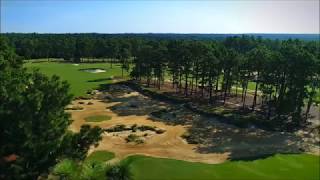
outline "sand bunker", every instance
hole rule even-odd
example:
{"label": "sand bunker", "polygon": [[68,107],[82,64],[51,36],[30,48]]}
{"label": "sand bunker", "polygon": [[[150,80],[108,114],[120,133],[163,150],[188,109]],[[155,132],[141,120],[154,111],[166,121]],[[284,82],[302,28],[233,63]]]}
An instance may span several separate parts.
{"label": "sand bunker", "polygon": [[[155,126],[166,131],[162,134],[153,134],[149,132],[152,135],[145,139],[145,142],[141,144],[131,144],[126,142],[125,138],[128,132],[124,132],[118,136],[107,133],[103,133],[103,138],[98,147],[92,149],[89,151],[104,150],[114,152],[116,156],[116,159],[122,159],[130,155],[139,154],[156,157],[169,158],[195,162],[216,163],[220,163],[224,161],[228,158],[228,153],[215,153],[201,154],[196,151],[196,145],[189,144],[181,137],[186,131],[187,127],[179,125],[175,126],[166,125],[162,122],[157,122],[151,121],[149,115],[139,116],[132,115],[128,116],[120,116],[109,109],[107,109],[119,103],[114,102],[110,103],[105,103],[99,100],[80,100],[86,102],[88,101],[93,102],[93,105],[85,105],[88,103],[83,104],[84,110],[82,111],[70,111],[72,116],[73,122],[70,127],[71,130],[76,131],[80,130],[81,125],[85,124],[97,125],[103,128],[109,128],[118,124],[131,125],[135,124],[140,125],[144,125]],[[84,118],[92,115],[107,115],[112,117],[112,120],[96,123],[89,123],[85,122]],[[77,100],[73,103],[76,104]]]}
{"label": "sand bunker", "polygon": [[[111,85],[106,92],[102,92],[95,96],[95,100],[85,100],[79,105],[84,109],[80,111],[70,111],[72,116],[73,122],[69,128],[74,131],[79,131],[81,125],[86,124],[97,125],[104,129],[111,128],[117,125],[124,125],[127,127],[134,125],[141,126],[150,126],[165,130],[162,134],[151,132],[137,132],[133,134],[141,137],[145,133],[149,134],[143,137],[143,143],[128,143],[126,139],[133,131],[126,131],[114,133],[106,132],[103,134],[103,138],[98,147],[91,149],[89,153],[96,150],[107,150],[115,153],[116,157],[115,161],[136,154],[189,161],[193,162],[216,163],[221,163],[228,159],[246,159],[253,158],[280,153],[296,153],[300,152],[299,145],[300,139],[291,133],[265,131],[255,128],[239,128],[233,125],[219,122],[215,117],[209,117],[198,114],[184,107],[183,104],[171,104],[144,96],[124,85]],[[111,117],[111,120],[102,122],[85,122],[84,118],[92,115],[106,115]],[[72,103],[78,105],[79,100]],[[88,105],[89,101],[94,104]],[[186,138],[190,144],[187,144]]]}
{"label": "sand bunker", "polygon": [[89,68],[87,69],[80,69],[80,71],[82,71],[92,73],[102,73],[107,71],[105,69],[95,68]]}

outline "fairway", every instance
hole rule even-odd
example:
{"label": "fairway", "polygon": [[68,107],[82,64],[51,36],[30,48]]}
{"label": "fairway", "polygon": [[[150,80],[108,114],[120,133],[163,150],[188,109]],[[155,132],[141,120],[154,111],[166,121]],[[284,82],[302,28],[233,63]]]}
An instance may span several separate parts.
{"label": "fairway", "polygon": [[[54,75],[58,75],[62,79],[68,81],[71,86],[71,92],[75,97],[80,96],[84,96],[88,90],[91,90],[99,87],[100,84],[112,83],[112,78],[121,78],[121,71],[120,64],[113,64],[113,68],[110,68],[110,63],[82,63],[77,65],[70,63],[49,62],[33,63],[28,62],[23,65],[29,69],[39,69],[43,73],[50,76]],[[93,73],[82,71],[85,69],[93,69],[98,68],[105,69],[107,72]],[[249,82],[248,89],[254,92],[255,86],[255,82]],[[320,101],[320,92],[319,90],[316,96],[317,101]],[[128,73],[124,70],[124,78],[128,77]],[[172,77],[168,76],[166,78],[170,79]]]}
{"label": "fairway", "polygon": [[[134,180],[176,180],[180,179],[187,180],[315,180],[319,179],[319,163],[320,157],[306,154],[292,155],[277,154],[269,158],[250,161],[231,161],[220,164],[213,164],[195,163],[171,159],[157,158],[138,155],[130,156],[123,160],[124,163],[129,166]],[[84,163],[86,164],[95,162],[96,163],[108,163],[108,161],[114,158],[114,154],[107,151],[95,151],[87,157]],[[55,169],[58,170],[62,168],[62,165],[67,166],[62,172],[66,171],[71,174],[78,174],[78,167],[71,161],[65,160],[57,165]],[[104,179],[103,173],[99,173],[100,178]]]}
{"label": "fairway", "polygon": [[[70,63],[48,62],[43,62],[39,63],[26,63],[23,65],[29,69],[39,69],[43,73],[49,76],[55,75],[59,76],[62,80],[66,80],[71,86],[71,92],[75,97],[80,96],[84,96],[88,90],[91,90],[99,87],[100,84],[104,84],[112,82],[112,79],[121,78],[121,70],[120,65],[113,64],[113,68],[110,68],[110,63],[82,63],[77,65]],[[88,69],[91,68],[101,68],[106,70],[106,72],[97,73],[93,73],[81,71],[81,69]],[[124,71],[125,76],[128,74]]]}
{"label": "fairway", "polygon": [[133,173],[135,180],[146,180],[150,179],[155,180],[173,180],[177,179],[190,180],[202,180],[206,179],[215,180],[284,180],[288,179],[293,180],[315,180],[319,179],[319,156],[307,155],[308,154],[294,155],[282,155],[278,154],[269,158],[251,161],[238,161],[228,162],[221,164],[212,165],[200,163],[194,163],[169,159],[156,158],[143,156],[131,156],[126,159],[126,161],[129,165]]}

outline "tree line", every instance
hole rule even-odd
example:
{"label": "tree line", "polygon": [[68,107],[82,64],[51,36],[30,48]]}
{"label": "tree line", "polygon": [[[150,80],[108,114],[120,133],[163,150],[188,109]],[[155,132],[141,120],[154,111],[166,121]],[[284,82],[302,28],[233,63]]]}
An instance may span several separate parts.
{"label": "tree line", "polygon": [[[170,82],[177,92],[182,93],[187,97],[194,96],[198,99],[207,99],[209,103],[214,104],[221,102],[226,103],[227,97],[241,96],[242,110],[256,111],[258,98],[262,99],[258,110],[268,120],[281,122],[292,127],[296,127],[305,124],[308,117],[311,106],[316,100],[317,93],[319,93],[320,81],[320,63],[319,42],[306,42],[297,40],[274,41],[244,36],[227,38],[223,41],[198,41],[178,40],[158,42],[150,41],[142,45],[136,57],[133,62],[135,65],[130,75],[140,82],[145,82],[148,87],[152,85],[160,89],[165,84],[166,76],[170,75]],[[249,107],[246,102],[248,95],[248,88],[250,82],[253,86],[252,103]],[[302,110],[306,107],[305,111]]]}
{"label": "tree line", "polygon": [[[169,75],[171,82],[176,91],[182,93],[186,96],[194,96],[200,94],[200,98],[206,99],[213,104],[222,100],[224,104],[230,96],[240,96],[243,109],[249,109],[253,111],[257,109],[257,101],[260,97],[262,102],[259,108],[268,120],[272,119],[292,122],[297,125],[304,123],[308,116],[312,104],[316,99],[319,88],[319,77],[320,41],[284,40],[273,40],[250,36],[242,36],[230,37],[220,40],[164,39],[166,38],[156,39],[141,36],[96,34],[5,34],[11,46],[13,46],[19,56],[24,59],[45,58],[62,58],[67,61],[80,62],[82,58],[97,58],[108,59],[112,63],[117,62],[122,64],[122,70],[129,70],[130,64],[134,64],[131,74],[134,79],[146,81],[150,87],[151,83],[160,89]],[[251,107],[247,107],[248,88],[250,84],[254,85],[253,99]],[[305,106],[307,107],[305,112],[302,111]]]}
{"label": "tree line", "polygon": [[[210,40],[191,40],[151,39],[139,37],[118,37],[88,34],[1,34],[0,43],[0,178],[10,179],[34,179],[54,165],[60,159],[64,157],[71,157],[77,159],[83,159],[90,145],[99,142],[101,129],[84,126],[79,133],[72,133],[67,130],[70,120],[63,108],[71,102],[68,84],[59,80],[56,76],[49,78],[36,71],[28,72],[22,65],[22,59],[46,58],[62,58],[67,61],[74,62],[81,62],[81,58],[108,58],[122,64],[123,70],[129,70],[129,65],[134,64],[130,75],[138,82],[161,89],[169,84],[179,94],[208,102],[209,104],[224,103],[231,97],[238,96],[241,100],[243,110],[256,111],[258,107],[268,121],[280,121],[295,126],[303,125],[308,116],[311,105],[315,102],[320,84],[320,60],[319,41],[286,40],[282,41],[257,38],[248,36],[236,37],[229,37],[220,41]],[[250,83],[254,84],[254,89],[250,96],[253,101],[249,107],[246,102],[250,94],[248,88]],[[257,107],[258,98],[263,102]]]}

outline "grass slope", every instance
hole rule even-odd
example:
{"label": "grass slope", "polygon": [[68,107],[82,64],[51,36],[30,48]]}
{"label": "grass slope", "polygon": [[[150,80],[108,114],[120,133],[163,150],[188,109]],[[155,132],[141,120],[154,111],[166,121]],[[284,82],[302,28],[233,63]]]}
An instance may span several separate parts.
{"label": "grass slope", "polygon": [[[109,63],[100,63],[88,64],[84,63],[77,66],[70,63],[48,62],[42,62],[40,63],[26,63],[23,65],[29,69],[39,69],[43,73],[49,76],[56,75],[60,76],[64,80],[68,81],[71,86],[71,93],[77,96],[84,96],[88,90],[97,88],[101,84],[111,83],[112,81],[107,79],[113,76],[121,76],[121,69],[119,65],[113,65],[113,68],[111,69]],[[85,69],[88,68],[102,68],[106,70],[106,72],[100,73],[92,73],[80,71],[80,69]]]}
{"label": "grass slope", "polygon": [[95,116],[90,116],[85,118],[86,122],[100,122],[104,121],[111,120],[111,117],[106,115],[97,115]]}
{"label": "grass slope", "polygon": [[95,151],[90,154],[85,160],[84,162],[86,163],[93,162],[105,162],[114,158],[115,156],[115,154],[111,152],[100,150],[102,151]]}
{"label": "grass slope", "polygon": [[299,155],[277,155],[264,159],[252,161],[239,161],[227,162],[222,164],[212,165],[208,164],[187,162],[169,159],[156,158],[141,156],[132,156],[127,158],[126,160],[130,167],[134,175],[134,179],[139,180],[149,179],[156,180],[176,180],[174,179],[193,180],[195,179],[202,180],[208,179],[213,180],[281,180],[287,179],[294,180],[303,180],[301,179],[315,180],[319,179],[319,156],[309,155],[305,154]]}

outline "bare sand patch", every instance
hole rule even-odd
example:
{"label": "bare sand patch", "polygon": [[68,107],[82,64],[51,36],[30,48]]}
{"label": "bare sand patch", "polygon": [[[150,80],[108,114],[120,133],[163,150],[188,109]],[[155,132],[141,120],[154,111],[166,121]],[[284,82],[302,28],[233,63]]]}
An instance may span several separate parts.
{"label": "bare sand patch", "polygon": [[[133,144],[127,143],[124,137],[126,136],[128,132],[124,132],[120,135],[112,135],[104,133],[103,138],[98,147],[90,149],[89,153],[98,150],[107,150],[115,153],[116,159],[122,159],[128,156],[138,154],[156,157],[167,158],[196,162],[211,163],[211,164],[224,162],[228,158],[229,152],[221,153],[201,153],[197,152],[197,145],[188,144],[181,136],[185,133],[188,127],[181,125],[168,125],[162,122],[158,122],[152,121],[148,115],[138,116],[134,115],[120,116],[109,109],[120,102],[115,102],[107,103],[99,100],[80,100],[84,102],[84,111],[70,111],[73,121],[69,128],[73,131],[79,131],[82,124],[87,124],[96,125],[102,128],[109,128],[119,124],[130,125],[136,124],[141,125],[155,126],[166,131],[162,134],[153,134],[147,137],[144,143],[140,144]],[[93,115],[106,115],[112,117],[112,119],[108,121],[89,123],[84,120],[84,118]],[[139,95],[136,91],[123,96],[129,97]],[[93,103],[92,105],[87,105],[89,101]],[[77,104],[79,100],[77,100],[72,103]]]}
{"label": "bare sand patch", "polygon": [[127,93],[119,97],[122,98],[124,98],[137,96],[141,95],[137,92],[129,92],[131,93]]}

